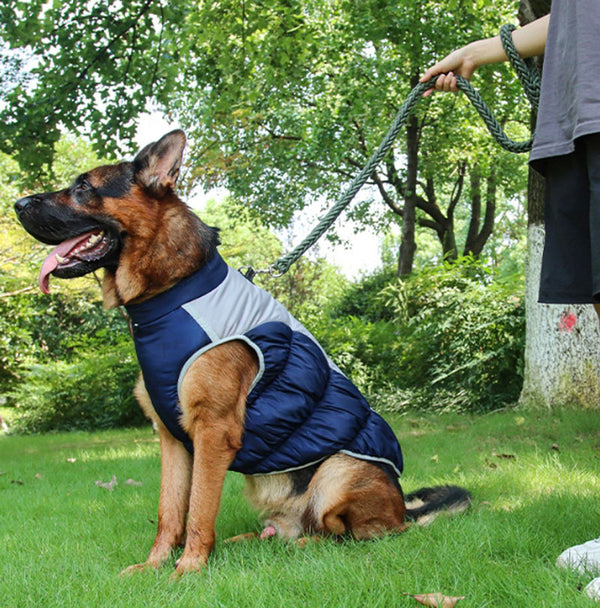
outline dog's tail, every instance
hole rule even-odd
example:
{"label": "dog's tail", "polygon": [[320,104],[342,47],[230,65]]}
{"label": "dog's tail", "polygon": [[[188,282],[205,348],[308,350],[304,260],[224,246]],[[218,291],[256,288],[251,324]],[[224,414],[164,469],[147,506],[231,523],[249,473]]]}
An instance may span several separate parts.
{"label": "dog's tail", "polygon": [[404,499],[407,511],[406,516],[407,520],[411,520],[420,525],[426,525],[429,523],[442,512],[445,512],[454,514],[463,512],[470,507],[472,500],[470,493],[466,489],[456,486],[448,485],[423,488],[406,495]]}

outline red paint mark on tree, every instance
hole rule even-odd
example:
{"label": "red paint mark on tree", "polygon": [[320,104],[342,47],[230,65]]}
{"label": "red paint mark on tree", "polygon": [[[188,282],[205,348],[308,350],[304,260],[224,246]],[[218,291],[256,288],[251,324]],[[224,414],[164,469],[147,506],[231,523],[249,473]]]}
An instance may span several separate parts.
{"label": "red paint mark on tree", "polygon": [[570,311],[570,312],[564,311],[559,320],[559,328],[561,332],[565,332],[572,333],[575,326],[577,322],[577,316],[574,312]]}

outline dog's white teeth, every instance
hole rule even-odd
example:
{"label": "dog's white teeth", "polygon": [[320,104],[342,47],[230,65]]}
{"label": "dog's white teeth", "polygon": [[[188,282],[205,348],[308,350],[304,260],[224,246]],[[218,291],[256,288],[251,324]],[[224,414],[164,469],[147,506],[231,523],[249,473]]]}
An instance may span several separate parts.
{"label": "dog's white teeth", "polygon": [[61,256],[57,254],[58,255],[55,255],[56,260],[58,264],[61,264],[65,262],[67,258]]}
{"label": "dog's white teeth", "polygon": [[98,234],[93,235],[89,238],[88,243],[91,247],[91,245],[95,245],[97,242],[101,240],[102,236],[99,232]]}

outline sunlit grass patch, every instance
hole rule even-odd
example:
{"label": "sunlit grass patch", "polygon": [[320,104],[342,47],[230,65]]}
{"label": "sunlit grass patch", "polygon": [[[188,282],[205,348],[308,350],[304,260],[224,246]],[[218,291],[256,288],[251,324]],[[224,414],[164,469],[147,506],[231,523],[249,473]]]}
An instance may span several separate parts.
{"label": "sunlit grass patch", "polygon": [[[260,530],[260,520],[243,499],[243,476],[229,473],[217,525],[218,545],[205,572],[169,583],[177,554],[160,570],[122,579],[117,576],[123,568],[146,558],[155,534],[160,476],[159,447],[151,427],[133,430],[0,438],[0,548],[0,607],[5,608],[111,607],[214,606],[320,606],[361,607],[415,606],[414,601],[402,593],[440,592],[467,597],[458,605],[496,608],[578,606],[591,605],[580,591],[587,578],[557,570],[553,561],[565,547],[600,535],[599,471],[600,415],[587,411],[567,410],[552,414],[508,411],[484,416],[393,416],[389,418],[402,443],[406,470],[402,482],[406,491],[438,483],[459,483],[473,492],[474,507],[464,515],[439,519],[426,528],[413,527],[405,534],[362,543],[351,541],[310,543],[304,550],[279,540],[225,545],[223,539],[243,532]],[[113,479],[118,482],[111,490],[95,484]]]}

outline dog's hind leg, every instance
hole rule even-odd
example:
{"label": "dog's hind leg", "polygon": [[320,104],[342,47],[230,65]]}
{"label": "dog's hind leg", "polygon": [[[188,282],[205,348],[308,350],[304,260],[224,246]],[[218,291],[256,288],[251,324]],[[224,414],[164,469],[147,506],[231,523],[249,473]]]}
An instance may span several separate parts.
{"label": "dog's hind leg", "polygon": [[169,558],[173,549],[182,544],[184,539],[186,516],[188,511],[192,469],[192,458],[181,442],[174,438],[160,421],[154,411],[141,377],[134,392],[142,408],[158,427],[160,440],[161,462],[161,486],[159,502],[158,523],[158,531],[148,558],[143,564],[137,564],[124,570],[121,574],[126,574],[146,568],[159,568],[163,562]]}
{"label": "dog's hind leg", "polygon": [[380,467],[370,462],[361,460],[342,454],[338,454],[329,458],[318,470],[309,487],[311,495],[310,504],[306,519],[310,529],[323,534],[337,536],[347,534],[359,540],[377,537],[387,533],[402,532],[407,528],[404,522],[406,510],[400,489]]}
{"label": "dog's hind leg", "polygon": [[304,531],[302,520],[308,501],[307,487],[316,467],[308,467],[298,471],[264,475],[246,476],[245,496],[253,506],[261,512],[264,528],[258,536],[262,539],[266,539],[276,536],[290,540],[297,539]]}

